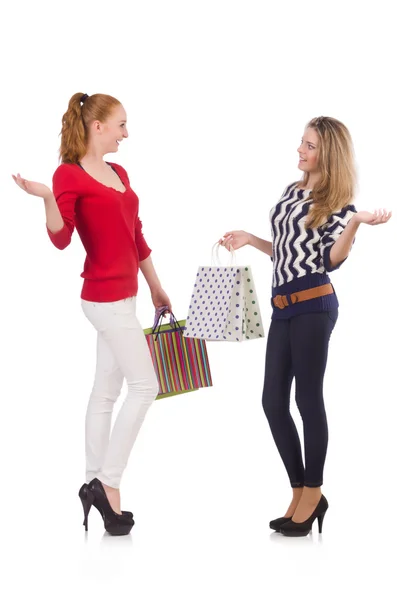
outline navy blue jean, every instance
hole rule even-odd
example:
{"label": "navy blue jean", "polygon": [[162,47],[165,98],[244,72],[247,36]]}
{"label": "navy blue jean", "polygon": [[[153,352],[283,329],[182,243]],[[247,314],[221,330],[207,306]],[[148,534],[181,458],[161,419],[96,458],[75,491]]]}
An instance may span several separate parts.
{"label": "navy blue jean", "polygon": [[[328,429],[323,394],[323,382],[327,361],[329,340],[338,317],[338,309],[325,312],[309,313],[282,320],[273,320],[269,330],[266,355],[265,377],[262,403],[275,442],[287,472],[292,487],[320,487],[323,483],[323,473],[328,441]],[[305,467],[303,463],[301,447],[298,433],[290,412],[290,395],[292,382],[295,377],[296,401],[303,422]]]}

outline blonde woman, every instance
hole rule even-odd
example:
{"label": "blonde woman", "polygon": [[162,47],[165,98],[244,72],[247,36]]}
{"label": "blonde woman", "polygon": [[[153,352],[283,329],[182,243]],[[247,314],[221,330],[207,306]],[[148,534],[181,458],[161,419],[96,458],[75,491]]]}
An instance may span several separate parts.
{"label": "blonde woman", "polygon": [[[119,144],[128,137],[126,112],[120,101],[111,96],[103,94],[88,95],[77,92],[70,100],[67,111],[63,116],[60,155],[61,163],[53,175],[53,191],[43,184],[25,180],[19,174],[13,177],[16,183],[29,194],[43,198],[46,212],[48,234],[53,244],[61,250],[67,247],[76,228],[87,254],[82,275],[84,279],[81,296],[83,312],[97,331],[97,364],[94,384],[86,415],[86,482],[79,491],[84,511],[84,524],[86,528],[89,510],[93,504],[103,517],[105,528],[112,535],[128,535],[134,523],[132,512],[120,511],[120,481],[134,443],[147,412],[158,392],[158,384],[145,336],[136,316],[136,298],[138,290],[138,270],[141,270],[150,287],[153,303],[156,308],[167,306],[171,309],[169,298],[163,290],[152,263],[150,250],[142,233],[142,224],[138,215],[139,201],[131,186],[126,170],[121,165],[104,161],[104,155],[118,151]],[[129,390],[111,431],[111,418],[114,405],[120,393],[125,378]]]}
{"label": "blonde woman", "polygon": [[[340,267],[349,254],[356,234],[361,224],[375,225],[387,223],[392,214],[382,210],[372,213],[364,211],[357,212],[354,206],[355,172],[352,142],[348,129],[335,118],[319,117],[308,122],[299,150],[299,169],[304,173],[301,180],[288,186],[271,212],[272,243],[243,231],[228,231],[220,241],[225,247],[237,249],[248,244],[270,256],[273,262],[272,303],[273,311],[267,346],[263,400],[263,406],[275,442],[287,472],[292,490],[292,500],[284,516],[270,522],[271,528],[287,536],[303,536],[309,533],[316,518],[321,532],[323,519],[329,505],[321,490],[328,438],[327,422],[323,396],[323,380],[326,367],[329,340],[338,317],[338,299],[327,273]],[[304,463],[299,437],[289,409],[291,384],[295,377],[296,402],[303,421],[304,437]]]}

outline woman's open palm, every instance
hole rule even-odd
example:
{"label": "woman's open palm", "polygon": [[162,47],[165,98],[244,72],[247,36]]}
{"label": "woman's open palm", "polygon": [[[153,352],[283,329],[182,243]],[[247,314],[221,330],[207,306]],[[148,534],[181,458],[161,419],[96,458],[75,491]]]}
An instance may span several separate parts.
{"label": "woman's open palm", "polygon": [[44,184],[27,180],[21,177],[21,176],[18,172],[17,176],[13,175],[12,176],[16,184],[23,190],[27,193],[31,195],[44,198],[53,192]]}
{"label": "woman's open palm", "polygon": [[390,219],[392,215],[391,211],[389,212],[384,209],[379,209],[381,210],[376,210],[372,213],[367,211],[361,211],[357,213],[357,219],[360,223],[372,225],[376,225],[386,223]]}

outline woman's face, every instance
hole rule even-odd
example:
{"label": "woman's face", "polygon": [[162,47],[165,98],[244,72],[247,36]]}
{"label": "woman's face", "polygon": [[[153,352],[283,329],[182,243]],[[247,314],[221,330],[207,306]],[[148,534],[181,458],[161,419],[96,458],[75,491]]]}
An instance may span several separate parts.
{"label": "woman's face", "polygon": [[317,132],[311,128],[306,128],[302,139],[301,144],[297,150],[299,154],[299,159],[298,168],[303,171],[309,173],[313,173],[317,171],[319,151],[319,138]]}
{"label": "woman's face", "polygon": [[98,121],[94,123],[94,130],[97,135],[97,140],[100,144],[103,154],[117,152],[119,145],[123,140],[123,139],[128,137],[127,124],[127,116],[125,110],[122,105],[115,107],[106,121],[102,123]]}

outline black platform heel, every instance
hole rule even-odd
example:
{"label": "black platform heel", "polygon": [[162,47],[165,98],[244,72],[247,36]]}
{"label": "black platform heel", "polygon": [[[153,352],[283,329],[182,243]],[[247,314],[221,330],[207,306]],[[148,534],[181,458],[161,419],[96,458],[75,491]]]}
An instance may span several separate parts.
{"label": "black platform heel", "polygon": [[83,484],[79,491],[79,496],[82,503],[84,513],[84,517],[83,526],[85,527],[85,531],[88,531],[88,516],[91,508],[94,502],[95,498],[92,492],[88,488],[87,484]]}
{"label": "black platform heel", "polygon": [[318,518],[319,533],[322,533],[322,529],[324,517],[329,505],[324,495],[322,495],[319,502],[311,516],[305,521],[301,523],[297,523],[291,520],[280,527],[280,531],[283,535],[292,537],[305,536],[312,530],[312,526],[314,521]]}
{"label": "black platform heel", "polygon": [[112,535],[128,535],[134,525],[134,521],[132,513],[125,511],[121,514],[116,513],[111,507],[102,484],[96,477],[87,486],[94,498],[92,503],[102,516],[104,522],[105,530]]}
{"label": "black platform heel", "polygon": [[272,529],[277,532],[280,532],[280,527],[285,524],[292,519],[290,518],[292,517],[286,518],[288,517],[281,517],[270,521],[269,526]]}

